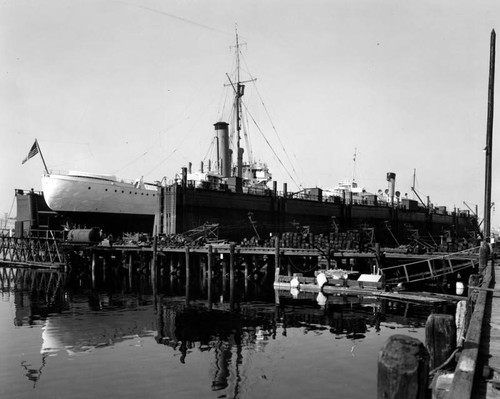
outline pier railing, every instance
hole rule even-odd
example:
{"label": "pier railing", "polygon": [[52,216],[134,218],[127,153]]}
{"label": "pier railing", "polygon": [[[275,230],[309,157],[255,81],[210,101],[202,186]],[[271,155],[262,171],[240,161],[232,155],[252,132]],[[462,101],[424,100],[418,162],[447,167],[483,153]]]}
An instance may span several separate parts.
{"label": "pier railing", "polygon": [[30,235],[26,237],[18,237],[7,235],[0,235],[0,263],[26,264],[31,266],[58,267],[65,265],[65,255],[60,246],[64,240],[64,232],[51,230],[32,230]]}

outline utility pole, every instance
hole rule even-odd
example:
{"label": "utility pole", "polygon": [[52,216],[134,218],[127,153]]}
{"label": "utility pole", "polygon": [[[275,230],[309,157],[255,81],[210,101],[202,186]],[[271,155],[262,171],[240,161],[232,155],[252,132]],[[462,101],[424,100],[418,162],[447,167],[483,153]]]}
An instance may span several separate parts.
{"label": "utility pole", "polygon": [[484,239],[487,243],[490,241],[491,229],[491,195],[492,173],[492,151],[493,129],[494,97],[495,59],[495,50],[496,34],[494,29],[491,33],[490,54],[489,76],[488,95],[488,103],[487,124],[486,147],[485,185],[484,221],[483,233],[484,231]]}

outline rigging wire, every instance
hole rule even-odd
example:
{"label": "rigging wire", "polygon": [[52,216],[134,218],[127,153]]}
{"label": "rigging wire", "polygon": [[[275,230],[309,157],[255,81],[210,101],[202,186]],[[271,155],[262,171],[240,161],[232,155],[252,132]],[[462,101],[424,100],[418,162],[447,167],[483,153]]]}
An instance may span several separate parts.
{"label": "rigging wire", "polygon": [[242,103],[246,110],[248,112],[247,113],[255,125],[257,129],[264,139],[278,161],[282,166],[287,174],[297,187],[302,188],[302,185],[298,184],[295,180],[294,178],[288,170],[274,149],[258,124],[249,111],[246,105],[247,104]]}
{"label": "rigging wire", "polygon": [[[247,68],[247,72],[249,75],[256,91],[260,101],[269,120],[271,124],[272,129],[275,133],[277,137],[282,149],[285,154],[286,157],[292,168],[293,172],[297,177],[298,175],[290,158],[283,144],[276,128],[272,120],[267,108],[255,82],[256,79],[253,76],[249,71],[246,63],[246,59],[245,59],[242,54],[243,62]],[[297,186],[302,187],[302,184]]]}

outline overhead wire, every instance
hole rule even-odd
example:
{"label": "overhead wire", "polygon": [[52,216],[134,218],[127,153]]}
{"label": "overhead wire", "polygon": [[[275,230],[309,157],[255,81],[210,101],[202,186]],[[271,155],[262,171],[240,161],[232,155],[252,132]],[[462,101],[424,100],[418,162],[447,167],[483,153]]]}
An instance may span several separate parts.
{"label": "overhead wire", "polygon": [[[243,62],[247,68],[247,73],[249,74],[251,82],[252,82],[261,103],[268,118],[271,125],[272,129],[275,133],[279,143],[295,175],[298,176],[294,166],[283,143],[275,125],[270,115],[266,105],[261,95],[255,82],[256,80],[250,72],[249,72],[245,57],[244,58],[242,54]],[[302,187],[301,183],[298,187]]]}

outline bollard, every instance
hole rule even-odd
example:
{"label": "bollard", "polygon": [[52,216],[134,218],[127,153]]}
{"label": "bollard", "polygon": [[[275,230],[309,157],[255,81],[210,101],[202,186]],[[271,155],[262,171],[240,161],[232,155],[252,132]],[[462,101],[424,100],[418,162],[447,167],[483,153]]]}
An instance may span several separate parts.
{"label": "bollard", "polygon": [[429,354],[423,343],[416,338],[398,334],[390,337],[379,353],[378,366],[378,376],[377,399],[422,399],[426,398],[428,387],[429,359]]}
{"label": "bollard", "polygon": [[453,353],[455,351],[457,339],[457,329],[454,316],[447,314],[430,314],[427,320],[425,328],[425,344],[430,356],[430,369],[433,370],[443,365]]}
{"label": "bollard", "polygon": [[479,273],[483,272],[486,268],[491,255],[490,250],[490,245],[486,242],[482,242],[479,252]]}
{"label": "bollard", "polygon": [[474,287],[476,287],[480,285],[482,276],[479,274],[472,274],[469,276],[468,285],[468,299],[470,302],[472,298],[472,294],[474,293]]}

